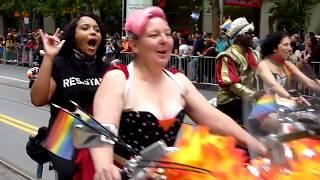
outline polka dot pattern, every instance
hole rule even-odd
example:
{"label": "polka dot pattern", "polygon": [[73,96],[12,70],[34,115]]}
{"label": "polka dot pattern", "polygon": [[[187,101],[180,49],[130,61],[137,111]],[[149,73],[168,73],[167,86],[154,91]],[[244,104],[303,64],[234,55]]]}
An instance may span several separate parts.
{"label": "polka dot pattern", "polygon": [[[142,149],[159,140],[165,141],[168,146],[172,146],[174,143],[185,114],[184,110],[181,110],[175,118],[175,122],[171,125],[167,131],[166,131],[160,126],[159,121],[152,113],[145,111],[135,111],[123,112],[121,118],[119,132],[119,137],[126,143],[132,147],[135,151],[140,152]],[[115,152],[119,155],[125,158],[132,156],[129,152],[118,145],[115,145]]]}

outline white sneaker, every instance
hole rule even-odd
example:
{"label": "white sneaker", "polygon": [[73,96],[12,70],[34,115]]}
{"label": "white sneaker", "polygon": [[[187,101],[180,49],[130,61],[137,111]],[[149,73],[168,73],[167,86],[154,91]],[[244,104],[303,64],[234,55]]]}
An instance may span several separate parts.
{"label": "white sneaker", "polygon": [[209,104],[215,107],[217,106],[217,98],[215,97],[208,101]]}

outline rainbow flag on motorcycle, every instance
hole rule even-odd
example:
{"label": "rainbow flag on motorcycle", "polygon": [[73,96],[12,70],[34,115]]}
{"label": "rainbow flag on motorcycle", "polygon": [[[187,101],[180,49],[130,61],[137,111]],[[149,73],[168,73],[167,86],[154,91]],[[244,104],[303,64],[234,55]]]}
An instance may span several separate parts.
{"label": "rainbow flag on motorcycle", "polygon": [[[70,160],[72,159],[74,151],[73,138],[72,130],[75,124],[76,123],[80,123],[82,122],[75,117],[77,116],[73,116],[67,113],[65,110],[59,109],[59,111],[49,132],[49,134],[47,140],[47,144],[46,148],[51,152],[62,158]],[[88,122],[92,119],[87,115],[81,115],[85,113],[82,112],[81,113],[79,109],[75,109],[77,110],[71,113],[80,115],[79,119],[80,117],[84,122]]]}
{"label": "rainbow flag on motorcycle", "polygon": [[275,97],[271,94],[265,94],[257,100],[255,105],[254,105],[250,114],[248,118],[249,119],[259,119],[264,117],[271,113],[277,112],[278,110],[278,106],[276,102]]}

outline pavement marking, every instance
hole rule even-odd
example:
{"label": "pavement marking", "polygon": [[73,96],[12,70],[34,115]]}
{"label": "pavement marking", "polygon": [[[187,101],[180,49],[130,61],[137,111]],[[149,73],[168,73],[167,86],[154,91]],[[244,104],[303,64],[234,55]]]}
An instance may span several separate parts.
{"label": "pavement marking", "polygon": [[29,81],[24,80],[10,77],[4,76],[0,76],[0,78],[8,79],[17,81],[29,83]]}
{"label": "pavement marking", "polygon": [[36,135],[38,131],[38,127],[36,127],[27,123],[21,121],[5,115],[1,114],[0,115],[0,122],[2,122],[9,125],[21,130],[30,134],[34,136],[35,135]]}

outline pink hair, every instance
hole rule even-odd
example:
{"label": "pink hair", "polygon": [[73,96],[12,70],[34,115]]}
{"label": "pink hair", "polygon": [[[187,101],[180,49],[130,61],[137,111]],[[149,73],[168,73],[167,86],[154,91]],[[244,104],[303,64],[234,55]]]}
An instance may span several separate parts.
{"label": "pink hair", "polygon": [[164,12],[161,8],[154,6],[143,9],[135,11],[127,17],[125,25],[125,28],[124,28],[127,33],[130,33],[138,37],[140,37],[143,35],[145,26],[151,18],[158,17],[162,18],[162,19],[166,20],[166,17]]}

